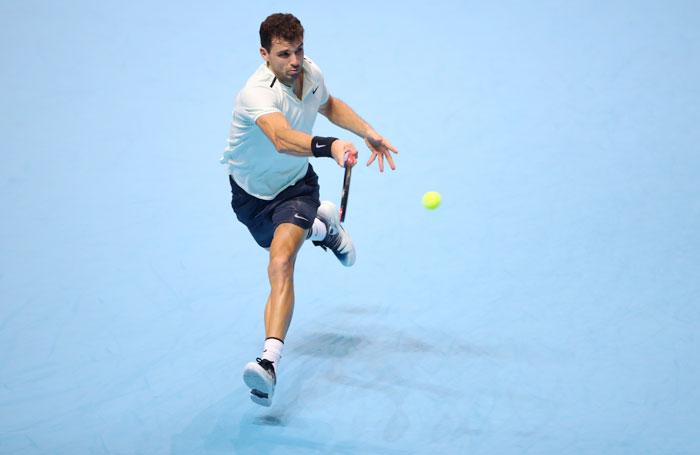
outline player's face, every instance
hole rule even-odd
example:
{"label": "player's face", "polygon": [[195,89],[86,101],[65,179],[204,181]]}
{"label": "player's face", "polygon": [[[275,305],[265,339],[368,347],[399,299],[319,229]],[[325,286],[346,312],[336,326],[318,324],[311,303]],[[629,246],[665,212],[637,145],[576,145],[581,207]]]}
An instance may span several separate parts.
{"label": "player's face", "polygon": [[271,48],[269,52],[262,47],[260,51],[263,58],[267,63],[270,69],[280,81],[286,85],[291,86],[298,78],[301,74],[304,55],[303,42],[299,39],[294,42],[290,42],[277,38],[273,38],[271,44]]}

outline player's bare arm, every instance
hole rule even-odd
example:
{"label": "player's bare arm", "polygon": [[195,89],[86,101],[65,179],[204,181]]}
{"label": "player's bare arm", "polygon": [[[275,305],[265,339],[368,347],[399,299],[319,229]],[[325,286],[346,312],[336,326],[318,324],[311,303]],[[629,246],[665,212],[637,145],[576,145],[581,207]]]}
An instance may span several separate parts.
{"label": "player's bare arm", "polygon": [[[256,123],[273,144],[278,152],[292,155],[309,157],[313,156],[312,147],[312,136],[303,132],[293,129],[284,115],[277,112],[263,115],[257,119]],[[347,164],[351,166],[355,166],[357,159],[357,151],[355,147],[351,142],[339,139],[332,142],[331,146],[331,154],[333,158],[340,167],[344,166],[347,158]]]}
{"label": "player's bare arm", "polygon": [[364,139],[365,143],[372,153],[367,163],[367,167],[377,158],[380,172],[384,171],[384,159],[386,159],[391,169],[395,171],[396,167],[390,152],[398,154],[398,150],[385,138],[377,133],[370,125],[350,108],[351,107],[337,97],[329,96],[328,101],[319,108],[319,112],[329,119],[333,123],[356,134]]}

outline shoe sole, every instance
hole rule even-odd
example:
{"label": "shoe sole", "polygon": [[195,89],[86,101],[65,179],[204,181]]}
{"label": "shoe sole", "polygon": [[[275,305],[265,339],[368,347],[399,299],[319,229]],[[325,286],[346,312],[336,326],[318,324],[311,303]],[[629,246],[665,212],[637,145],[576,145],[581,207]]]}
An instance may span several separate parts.
{"label": "shoe sole", "polygon": [[348,267],[353,266],[356,260],[356,256],[354,244],[342,225],[340,225],[340,228],[345,234],[348,237],[350,246],[350,252],[344,253],[344,256],[340,257],[336,256],[343,266]]}
{"label": "shoe sole", "polygon": [[274,385],[262,375],[266,375],[263,369],[257,363],[251,362],[246,365],[243,376],[244,383],[251,389],[251,400],[257,404],[264,406],[270,406],[272,397],[274,393]]}
{"label": "shoe sole", "polygon": [[271,399],[261,397],[255,394],[256,391],[251,390],[250,398],[254,403],[260,405],[260,406],[269,407],[271,406]]}

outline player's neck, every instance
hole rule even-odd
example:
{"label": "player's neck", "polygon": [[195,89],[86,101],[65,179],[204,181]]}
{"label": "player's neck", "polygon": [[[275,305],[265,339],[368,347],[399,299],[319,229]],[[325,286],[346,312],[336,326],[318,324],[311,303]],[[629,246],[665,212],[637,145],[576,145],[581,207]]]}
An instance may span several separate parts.
{"label": "player's neck", "polygon": [[300,73],[300,75],[295,82],[294,88],[294,92],[297,97],[301,100],[303,95],[303,86],[304,74],[304,70],[302,69]]}
{"label": "player's neck", "polygon": [[[303,93],[303,84],[305,71],[302,67],[299,77],[290,84],[285,83],[282,78],[278,77],[273,71],[273,73],[278,81],[284,85],[291,88],[296,96],[301,100]],[[269,61],[266,65],[270,69]]]}
{"label": "player's neck", "polygon": [[303,87],[304,77],[305,71],[302,69],[298,78],[294,80],[291,84],[284,83],[278,78],[283,85],[291,88],[296,96],[301,100],[303,93]]}

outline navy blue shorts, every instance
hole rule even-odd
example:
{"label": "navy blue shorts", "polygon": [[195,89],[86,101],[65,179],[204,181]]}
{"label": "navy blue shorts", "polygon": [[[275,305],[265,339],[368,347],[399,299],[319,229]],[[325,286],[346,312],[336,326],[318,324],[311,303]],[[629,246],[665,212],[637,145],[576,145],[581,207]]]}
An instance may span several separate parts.
{"label": "navy blue shorts", "polygon": [[290,223],[309,230],[312,225],[320,204],[318,178],[310,163],[306,175],[295,184],[285,189],[272,200],[261,200],[249,194],[236,184],[233,178],[229,176],[232,194],[231,206],[239,221],[246,225],[255,240],[262,247],[269,249],[276,227],[284,223]]}

